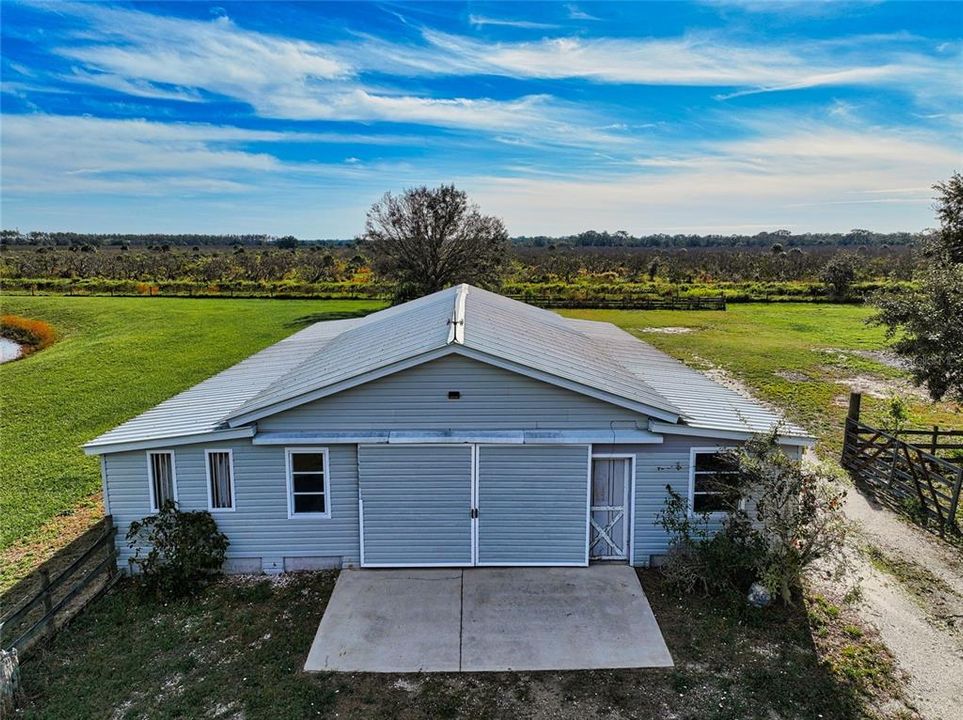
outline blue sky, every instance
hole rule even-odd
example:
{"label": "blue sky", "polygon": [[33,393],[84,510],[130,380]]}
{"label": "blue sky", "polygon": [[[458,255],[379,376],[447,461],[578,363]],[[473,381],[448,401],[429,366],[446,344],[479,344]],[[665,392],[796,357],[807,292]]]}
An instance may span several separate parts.
{"label": "blue sky", "polygon": [[385,192],[422,184],[454,183],[469,191],[486,212],[502,216],[512,234],[568,234],[590,228],[638,233],[799,231],[916,230],[933,225],[931,185],[963,166],[963,3],[749,2],[651,3],[137,3],[119,4],[2,2],[2,227],[109,232],[251,232],[306,237],[351,237],[361,229],[366,209]]}

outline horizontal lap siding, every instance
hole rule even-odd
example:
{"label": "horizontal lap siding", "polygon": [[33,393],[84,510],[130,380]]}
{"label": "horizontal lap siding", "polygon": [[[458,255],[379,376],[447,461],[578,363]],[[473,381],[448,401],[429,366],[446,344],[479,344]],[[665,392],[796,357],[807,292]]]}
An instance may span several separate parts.
{"label": "horizontal lap siding", "polygon": [[[593,445],[593,453],[632,454],[636,459],[635,481],[634,528],[634,545],[632,549],[632,563],[638,565],[649,565],[650,556],[663,554],[668,550],[669,536],[659,522],[659,517],[669,496],[665,486],[671,486],[674,491],[684,497],[688,496],[690,462],[690,451],[692,447],[713,447],[721,442],[715,439],[666,436],[663,445]],[[726,445],[735,444],[725,440]]]}
{"label": "horizontal lap siding", "polygon": [[469,565],[471,561],[471,447],[418,446],[398,447],[361,445],[359,449],[359,472],[364,513],[365,564],[399,564],[418,565],[448,564]]}
{"label": "horizontal lap siding", "polygon": [[[326,519],[287,519],[288,507],[284,447],[253,446],[249,443],[183,446],[174,448],[178,502],[180,510],[208,510],[204,449],[232,449],[234,458],[235,512],[213,512],[218,527],[230,538],[228,557],[262,557],[266,558],[305,557],[341,558],[346,562],[359,562],[359,551],[356,450],[354,446],[330,446],[329,455],[331,517]],[[149,497],[146,453],[130,452],[105,456],[109,507],[119,530],[118,541],[122,565],[131,554],[123,539],[131,521],[140,519],[149,514]]]}
{"label": "horizontal lap siding", "polygon": [[[359,430],[383,429],[392,430],[583,428],[611,428],[614,421],[631,427],[648,421],[644,416],[595,399],[468,358],[450,356],[418,366],[259,421],[259,431]],[[449,391],[461,392],[460,400],[448,400]]]}
{"label": "horizontal lap siding", "polygon": [[480,446],[478,477],[478,564],[497,563],[540,564],[584,564],[587,536],[587,518],[588,446]]}

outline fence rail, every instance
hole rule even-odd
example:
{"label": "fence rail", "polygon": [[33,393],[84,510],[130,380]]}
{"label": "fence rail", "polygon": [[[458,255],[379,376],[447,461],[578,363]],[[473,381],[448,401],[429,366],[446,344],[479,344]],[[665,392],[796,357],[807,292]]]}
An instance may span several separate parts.
{"label": "fence rail", "polygon": [[[846,423],[842,457],[842,464],[851,474],[856,482],[868,489],[880,500],[936,529],[942,535],[960,535],[963,510],[960,505],[960,497],[963,486],[963,467],[937,456],[923,447],[901,439],[893,433],[866,425],[859,420],[860,395],[854,392],[850,397],[850,408]],[[920,436],[918,431],[902,431],[901,435],[913,437]],[[932,431],[919,431],[926,433],[932,438]],[[958,431],[951,431],[954,437]]]}
{"label": "fence rail", "polygon": [[117,531],[108,515],[3,595],[3,614],[0,618],[0,646],[4,649],[16,648],[21,657],[43,641],[49,639],[66,623],[80,612],[93,599],[110,586],[117,577],[114,538]]}

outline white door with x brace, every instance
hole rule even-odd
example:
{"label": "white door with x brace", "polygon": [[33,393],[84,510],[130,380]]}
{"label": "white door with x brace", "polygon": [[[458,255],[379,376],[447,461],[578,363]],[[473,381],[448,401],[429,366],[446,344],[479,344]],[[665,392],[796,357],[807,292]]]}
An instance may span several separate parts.
{"label": "white door with x brace", "polygon": [[590,522],[589,551],[590,558],[596,560],[628,560],[630,478],[632,465],[631,457],[616,457],[594,456],[592,460],[592,492]]}

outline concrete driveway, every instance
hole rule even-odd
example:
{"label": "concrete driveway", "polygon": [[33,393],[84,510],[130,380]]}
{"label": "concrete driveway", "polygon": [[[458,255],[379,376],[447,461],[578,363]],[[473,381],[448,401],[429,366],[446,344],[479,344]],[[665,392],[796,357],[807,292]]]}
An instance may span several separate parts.
{"label": "concrete driveway", "polygon": [[625,565],[600,565],[583,568],[474,568],[470,569],[350,570],[340,574],[304,666],[308,671],[424,672],[596,669],[673,666],[672,659],[634,570]]}

